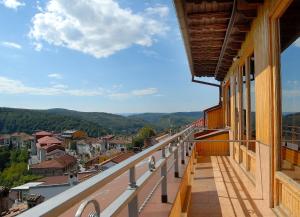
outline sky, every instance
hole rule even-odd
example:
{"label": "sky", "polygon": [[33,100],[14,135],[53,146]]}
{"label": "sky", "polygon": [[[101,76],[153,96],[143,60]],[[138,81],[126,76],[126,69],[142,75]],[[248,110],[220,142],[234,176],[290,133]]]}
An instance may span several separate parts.
{"label": "sky", "polygon": [[281,53],[281,69],[282,91],[282,112],[300,112],[300,63],[299,59],[300,55],[300,38],[299,38]]}
{"label": "sky", "polygon": [[82,111],[91,111],[116,113],[198,111],[205,109],[218,103],[218,88],[205,86],[191,82],[191,76],[183,43],[179,29],[174,7],[171,0],[75,0],[46,0],[42,1],[30,0],[0,0],[0,106],[36,109],[61,108],[72,109]]}

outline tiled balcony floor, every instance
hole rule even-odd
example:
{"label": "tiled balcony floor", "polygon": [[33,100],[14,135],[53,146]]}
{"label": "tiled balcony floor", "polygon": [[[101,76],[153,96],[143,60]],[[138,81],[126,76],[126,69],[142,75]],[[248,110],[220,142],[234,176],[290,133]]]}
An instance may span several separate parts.
{"label": "tiled balcony floor", "polygon": [[195,173],[193,179],[190,211],[188,216],[193,217],[214,217],[218,216],[229,217],[233,217],[254,216],[263,217],[276,216],[260,197],[255,195],[255,188],[248,180],[242,180],[235,170],[232,169],[232,165],[230,163],[229,157],[217,156],[213,156],[211,157],[198,157],[198,161],[195,169]]}

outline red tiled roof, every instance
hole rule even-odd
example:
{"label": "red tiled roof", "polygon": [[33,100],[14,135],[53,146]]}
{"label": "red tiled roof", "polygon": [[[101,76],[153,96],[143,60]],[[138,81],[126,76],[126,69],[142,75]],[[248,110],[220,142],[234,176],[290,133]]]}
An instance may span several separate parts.
{"label": "red tiled roof", "polygon": [[22,132],[16,132],[12,134],[11,133],[11,137],[21,137],[22,140],[32,140],[35,138],[30,135],[26,133]]}
{"label": "red tiled roof", "polygon": [[118,163],[119,163],[125,160],[134,155],[136,154],[133,152],[125,152],[127,153],[123,153],[111,159],[111,162]]}
{"label": "red tiled roof", "polygon": [[[42,186],[43,185],[61,184],[67,183],[68,181],[68,175],[63,175],[59,176],[51,176],[42,178],[36,181],[39,182],[43,182]],[[99,172],[95,171],[90,171],[88,172],[78,173],[77,175],[79,183],[97,174]]]}
{"label": "red tiled roof", "polygon": [[52,144],[48,145],[44,147],[43,147],[46,151],[47,153],[52,151],[58,149],[65,151],[65,148],[60,145],[56,144]]}
{"label": "red tiled roof", "polygon": [[62,142],[56,138],[51,136],[47,136],[43,137],[39,139],[38,138],[38,143],[41,144],[61,144]]}
{"label": "red tiled roof", "polygon": [[41,136],[49,136],[54,135],[52,133],[45,131],[40,131],[35,133],[32,135]]}
{"label": "red tiled roof", "polygon": [[115,135],[105,135],[107,136],[103,136],[102,139],[109,140],[115,137],[113,136]]}
{"label": "red tiled roof", "polygon": [[61,169],[66,167],[72,164],[75,164],[76,162],[76,158],[70,155],[66,154],[67,155],[64,155],[54,159],[41,162],[42,163],[32,165],[31,168],[38,169],[54,168]]}

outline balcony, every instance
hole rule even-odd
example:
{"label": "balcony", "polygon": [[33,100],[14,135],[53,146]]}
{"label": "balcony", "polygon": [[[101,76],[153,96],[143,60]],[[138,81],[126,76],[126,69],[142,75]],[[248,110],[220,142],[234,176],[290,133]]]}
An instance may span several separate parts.
{"label": "balcony", "polygon": [[[214,121],[212,117],[219,117],[218,112],[222,112],[222,108],[215,107],[205,112],[206,121],[202,120],[178,133],[170,136],[153,146],[135,155],[123,162],[85,181],[31,209],[21,214],[20,216],[125,216],[135,217],[140,216],[146,217],[155,215],[157,217],[174,216],[276,216],[263,199],[263,195],[258,191],[253,182],[256,178],[249,179],[251,172],[255,174],[255,158],[250,158],[246,150],[246,163],[241,159],[241,165],[249,165],[240,167],[235,160],[235,155],[231,154],[230,147],[247,141],[229,140],[229,130],[218,125],[218,121]],[[203,123],[209,124],[210,128],[203,126]],[[211,126],[216,127],[212,130]]]}

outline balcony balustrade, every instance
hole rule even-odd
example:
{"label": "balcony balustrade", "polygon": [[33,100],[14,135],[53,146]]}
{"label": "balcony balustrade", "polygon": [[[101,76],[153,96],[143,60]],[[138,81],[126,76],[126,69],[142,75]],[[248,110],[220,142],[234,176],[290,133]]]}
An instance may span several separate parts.
{"label": "balcony balustrade", "polygon": [[[179,177],[179,164],[187,164],[187,157],[191,154],[193,143],[186,142],[192,140],[192,136],[197,128],[192,125],[180,132],[170,136],[153,146],[133,156],[119,164],[67,190],[37,206],[30,209],[20,215],[21,217],[44,216],[59,216],[79,202],[80,204],[74,217],[81,217],[88,206],[93,205],[93,210],[88,209],[89,216],[117,216],[124,208],[128,207],[128,216],[133,217],[137,217],[147,204],[156,189],[161,185],[161,203],[168,203],[168,173],[174,166],[174,177]],[[124,173],[129,172],[129,184],[127,189],[123,192],[104,209],[101,206],[97,200],[90,196],[96,191],[102,188]],[[138,194],[154,175],[160,173],[160,177],[142,203],[139,206],[138,199]],[[142,174],[137,179],[136,170],[138,164],[148,159],[148,170]],[[156,159],[156,152],[161,152],[161,157]],[[172,160],[171,165],[167,164],[168,159]]]}

